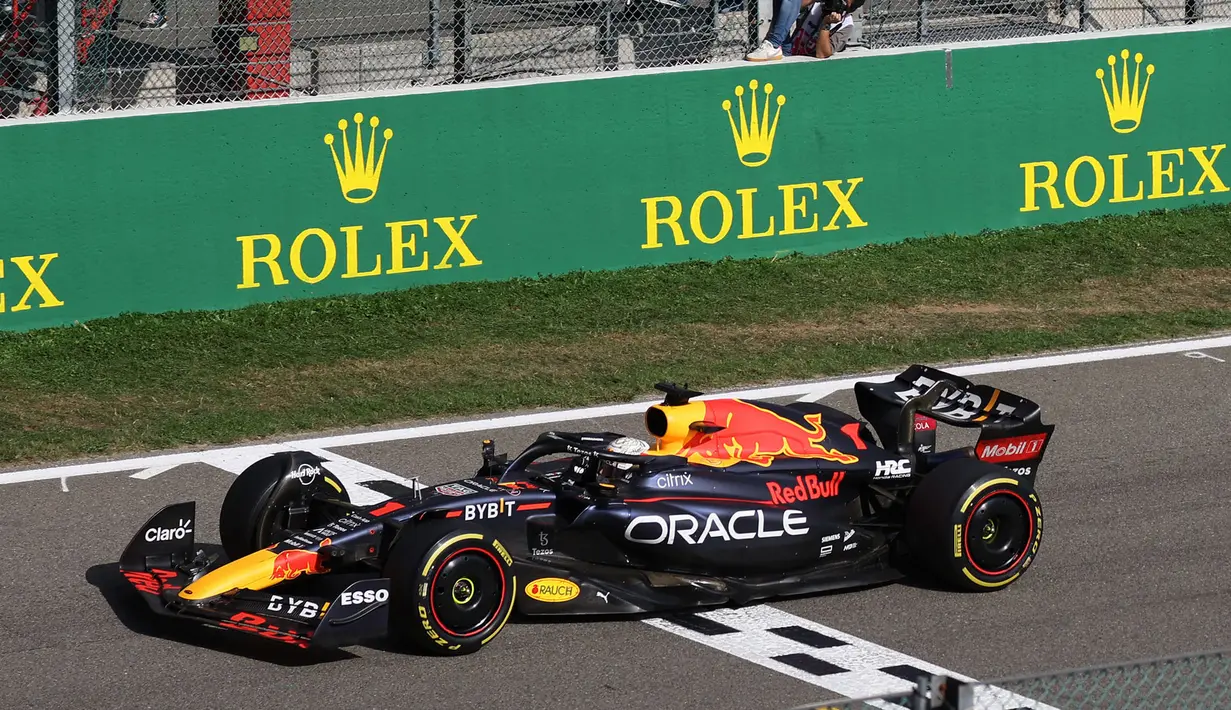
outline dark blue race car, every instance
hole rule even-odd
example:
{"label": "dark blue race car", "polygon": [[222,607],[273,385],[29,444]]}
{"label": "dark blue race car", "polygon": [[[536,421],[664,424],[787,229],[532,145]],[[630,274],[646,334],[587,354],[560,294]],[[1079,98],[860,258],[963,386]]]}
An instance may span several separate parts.
{"label": "dark blue race car", "polygon": [[[120,560],[121,571],[157,612],[300,646],[338,647],[384,636],[431,653],[460,654],[477,651],[497,636],[515,610],[524,615],[623,615],[729,604],[925,576],[957,590],[990,591],[1008,586],[1025,572],[1038,552],[1044,521],[1034,479],[1055,426],[1042,424],[1039,405],[1013,394],[917,364],[887,382],[857,382],[855,393],[862,420],[825,405],[716,398],[660,382],[665,398],[645,411],[646,439],[610,432],[545,432],[511,461],[484,440],[481,463],[474,476],[405,493],[376,505],[357,506],[323,459],[306,452],[277,453],[253,464],[235,480],[224,499],[219,520],[225,563],[196,549],[193,532],[195,502],[169,505],[138,530]],[[937,426],[942,424],[979,431],[975,444],[936,452]]]}

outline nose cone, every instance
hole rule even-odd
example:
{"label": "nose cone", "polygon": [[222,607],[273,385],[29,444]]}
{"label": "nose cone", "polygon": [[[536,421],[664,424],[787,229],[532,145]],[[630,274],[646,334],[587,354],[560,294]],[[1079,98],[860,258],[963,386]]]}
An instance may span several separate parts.
{"label": "nose cone", "polygon": [[275,576],[275,563],[279,556],[266,548],[240,558],[206,574],[180,591],[178,596],[182,599],[192,601],[204,601],[235,589],[245,589],[256,590],[271,586],[282,580]]}

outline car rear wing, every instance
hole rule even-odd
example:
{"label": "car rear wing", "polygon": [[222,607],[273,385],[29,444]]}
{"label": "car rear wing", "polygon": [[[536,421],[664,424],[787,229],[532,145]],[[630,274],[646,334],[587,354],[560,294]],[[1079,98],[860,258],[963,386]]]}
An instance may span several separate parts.
{"label": "car rear wing", "polygon": [[1031,400],[988,385],[978,385],[966,379],[932,367],[915,364],[887,382],[856,382],[854,392],[861,415],[866,418],[886,447],[896,446],[902,456],[915,456],[935,453],[937,422],[963,428],[981,428],[974,454],[981,460],[1004,465],[1022,475],[1035,474],[1056,425],[1043,425],[1041,407]]}

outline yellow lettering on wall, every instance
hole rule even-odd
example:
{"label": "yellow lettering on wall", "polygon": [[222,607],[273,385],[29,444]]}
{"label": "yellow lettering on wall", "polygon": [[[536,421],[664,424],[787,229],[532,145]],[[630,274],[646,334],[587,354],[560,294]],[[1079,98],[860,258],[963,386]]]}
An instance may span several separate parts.
{"label": "yellow lettering on wall", "polygon": [[1194,147],[1188,149],[1197,160],[1202,170],[1202,175],[1188,195],[1196,195],[1203,194],[1201,186],[1208,178],[1213,186],[1211,193],[1225,192],[1231,189],[1226,186],[1220,178],[1219,174],[1215,171],[1213,163],[1227,144],[1212,146],[1213,155],[1206,159],[1205,153],[1206,147]]}
{"label": "yellow lettering on wall", "polygon": [[[1145,195],[1145,180],[1138,179],[1135,186],[1125,179],[1134,158],[1128,153],[1109,155],[1112,189],[1107,204],[1117,204],[1148,199],[1153,200],[1205,194],[1207,182],[1211,193],[1219,193],[1231,191],[1214,164],[1227,144],[1147,151],[1145,155],[1149,157],[1151,190]],[[1082,207],[1087,207],[1103,199],[1108,165],[1100,159],[1086,155],[1073,160],[1067,167],[1065,185],[1069,200]],[[1051,209],[1059,209],[1064,206],[1060,201],[1055,185],[1058,171],[1055,163],[1050,161],[1019,164],[1024,169],[1025,203],[1019,211],[1026,212],[1041,209],[1036,201],[1038,189],[1044,189],[1049,193]],[[1095,182],[1093,193],[1085,200],[1075,194],[1075,179],[1086,166],[1092,171]],[[1185,167],[1185,152],[1190,153],[1196,161]],[[1046,178],[1040,179],[1038,175],[1039,167],[1046,170]],[[1191,191],[1185,192],[1185,181],[1192,182]],[[1138,159],[1139,170],[1145,167]]]}
{"label": "yellow lettering on wall", "polygon": [[[724,194],[716,190],[710,190],[701,194],[694,202],[690,211],[690,223],[694,236],[705,244],[713,244],[722,240],[730,230],[733,219],[733,212],[731,203]],[[704,233],[700,220],[701,209],[706,200],[711,198],[716,199],[721,207],[723,219],[721,229],[716,237],[710,237]]]}
{"label": "yellow lettering on wall", "polygon": [[460,217],[463,221],[460,230],[453,228],[453,217],[443,218],[435,218],[433,221],[442,228],[450,242],[450,246],[441,260],[433,269],[444,269],[453,267],[448,262],[450,256],[456,252],[463,258],[460,267],[468,267],[483,264],[474,255],[463,240],[462,236],[472,221],[478,217],[473,214]]}
{"label": "yellow lettering on wall", "polygon": [[[373,261],[361,266],[361,236],[366,227],[358,224],[337,227],[346,238],[341,245],[329,229],[316,227],[304,229],[293,240],[287,254],[290,269],[298,280],[311,284],[319,283],[331,277],[339,263],[339,249],[345,249],[345,270],[340,275],[341,279],[366,278],[428,270],[431,256],[424,243],[431,235],[429,224],[434,223],[450,244],[434,269],[478,266],[483,264],[466,238],[478,214],[387,222],[385,226],[389,229],[389,253],[377,248]],[[236,237],[242,252],[242,279],[237,289],[262,287],[255,272],[257,263],[267,265],[275,287],[289,283],[282,270],[287,264],[278,260],[281,254],[281,240],[275,233]],[[319,241],[323,250],[323,262],[319,270],[304,265],[303,252],[313,238]],[[263,254],[258,254],[257,241],[263,241],[268,245]]]}
{"label": "yellow lettering on wall", "polygon": [[403,251],[408,251],[412,257],[417,254],[416,245],[416,235],[414,231],[410,231],[408,240],[403,238],[403,232],[406,227],[417,227],[421,232],[422,236],[426,238],[428,224],[426,220],[412,220],[386,223],[386,227],[390,229],[392,248],[390,268],[384,273],[389,274],[396,274],[428,270],[428,253],[424,251],[422,261],[415,267],[405,267]]}
{"label": "yellow lettering on wall", "polygon": [[[1025,195],[1024,206],[1018,210],[1022,212],[1035,211],[1041,209],[1035,201],[1038,189],[1047,190],[1051,209],[1059,209],[1064,206],[1060,201],[1054,184],[1058,176],[1058,169],[1055,163],[1050,161],[1039,162],[1023,163],[1019,165],[1025,172]],[[1047,169],[1047,178],[1040,183],[1036,176],[1036,170],[1039,166]]]}
{"label": "yellow lettering on wall", "polygon": [[[284,277],[276,258],[280,252],[280,241],[275,234],[262,234],[237,237],[237,241],[241,243],[242,255],[242,282],[235,288],[240,289],[260,287],[260,283],[255,280],[255,264],[259,262],[268,265],[274,285],[284,285],[290,282]],[[270,244],[269,252],[265,256],[255,257],[255,241],[259,239],[264,240]]]}
{"label": "yellow lettering on wall", "polygon": [[[659,240],[658,225],[667,225],[671,228],[674,238],[674,243],[678,246],[689,244],[678,222],[682,213],[682,205],[680,200],[673,196],[647,198],[641,200],[646,206],[647,225],[646,242],[640,247],[644,249],[657,248],[663,246]],[[659,202],[666,202],[670,207],[670,214],[665,217],[658,217],[658,206]]]}
{"label": "yellow lettering on wall", "polygon": [[1126,154],[1115,155],[1109,156],[1113,163],[1113,197],[1108,201],[1111,203],[1117,203],[1143,200],[1144,186],[1144,181],[1139,180],[1137,184],[1137,193],[1132,197],[1126,197],[1124,194],[1124,161],[1129,156]]}
{"label": "yellow lettering on wall", "polygon": [[41,301],[39,308],[55,307],[64,305],[63,301],[57,298],[44,281],[44,274],[51,261],[58,257],[58,253],[40,255],[41,264],[37,270],[32,267],[31,263],[34,257],[30,256],[11,257],[10,259],[28,280],[29,285],[20,301],[10,310],[14,312],[31,309],[27,300],[37,291]]}
{"label": "yellow lettering on wall", "polygon": [[[292,271],[301,281],[312,284],[321,281],[331,273],[336,262],[336,246],[331,235],[327,232],[318,228],[308,228],[300,233],[293,242],[289,253]],[[319,273],[314,276],[308,276],[304,270],[301,258],[301,252],[304,243],[309,236],[316,236],[321,242],[325,251],[325,260]]]}
{"label": "yellow lettering on wall", "polygon": [[[1066,172],[1065,181],[1066,194],[1071,202],[1080,207],[1088,207],[1094,204],[1101,196],[1105,186],[1105,174],[1101,164],[1094,158],[1090,156],[1082,156],[1070,164]],[[1091,166],[1095,175],[1095,187],[1090,199],[1084,200],[1077,196],[1075,183],[1077,172],[1083,163]]]}
{"label": "yellow lettering on wall", "polygon": [[379,275],[381,270],[381,255],[377,254],[374,269],[360,273],[358,263],[358,235],[363,226],[345,226],[340,229],[346,236],[346,246],[347,270],[340,278],[358,278]]}
{"label": "yellow lettering on wall", "polygon": [[818,229],[818,215],[814,212],[812,216],[812,223],[808,229],[796,229],[796,211],[801,216],[806,216],[806,196],[801,196],[798,202],[795,201],[794,191],[798,189],[810,190],[815,201],[818,197],[818,188],[815,182],[778,186],[783,194],[783,228],[780,234],[785,235],[814,232]]}
{"label": "yellow lettering on wall", "polygon": [[853,207],[850,199],[856,187],[863,182],[863,177],[849,179],[849,188],[843,192],[840,187],[843,180],[829,180],[822,182],[837,202],[838,206],[830,221],[822,231],[831,231],[838,228],[837,223],[839,216],[846,214],[848,221],[847,228],[853,228],[867,226],[867,222],[862,220]]}
{"label": "yellow lettering on wall", "polygon": [[753,198],[758,188],[745,188],[737,190],[737,194],[741,197],[742,230],[737,239],[759,238],[773,235],[775,222],[773,214],[769,215],[769,226],[765,232],[754,232],[754,215]]}
{"label": "yellow lettering on wall", "polygon": [[1162,192],[1163,176],[1174,180],[1174,164],[1169,164],[1165,169],[1161,166],[1163,157],[1173,155],[1179,158],[1179,164],[1183,165],[1183,151],[1179,149],[1152,151],[1147,153],[1152,159],[1152,190],[1147,199],[1168,198],[1183,195],[1183,178],[1179,178],[1179,188],[1176,192],[1166,193]]}
{"label": "yellow lettering on wall", "polygon": [[[739,205],[741,230],[737,239],[747,239],[818,232],[821,213],[814,206],[817,200],[825,201],[825,197],[817,182],[802,182],[777,186],[782,196],[782,213],[771,213],[761,224],[769,223],[763,231],[757,231],[756,211],[758,187],[737,188],[732,194],[716,189],[706,190],[689,201],[689,226],[693,236],[706,245],[718,244],[729,234],[735,219],[735,204]],[[659,196],[640,200],[646,207],[646,238],[641,248],[662,248],[661,226],[666,225],[672,230],[676,247],[691,244],[680,224],[684,202],[689,200],[674,196]],[[868,226],[855,209],[852,196],[864,178],[858,178],[827,180],[822,183],[837,206],[829,222],[821,231]],[[707,233],[703,224],[703,215],[715,213],[710,201],[715,203],[721,215],[721,225],[706,221],[713,231]],[[781,231],[774,230],[780,216]],[[664,204],[668,206],[667,215],[659,206]],[[847,225],[837,224],[844,215]],[[813,203],[809,203],[809,192]]]}

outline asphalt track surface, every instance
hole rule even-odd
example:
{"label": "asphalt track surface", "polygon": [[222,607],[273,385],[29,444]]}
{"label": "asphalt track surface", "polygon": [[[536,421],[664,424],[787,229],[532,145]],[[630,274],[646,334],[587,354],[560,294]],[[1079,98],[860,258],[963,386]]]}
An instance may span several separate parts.
{"label": "asphalt track surface", "polygon": [[[449,660],[408,655],[373,645],[317,656],[155,619],[115,570],[118,556],[134,531],[162,505],[197,500],[196,543],[209,550],[217,541],[216,513],[234,473],[204,463],[20,482],[0,472],[0,551],[6,551],[0,582],[0,708],[396,707],[787,708],[853,694],[769,658],[805,648],[793,640],[767,650],[765,628],[796,624],[842,640],[869,664],[946,669],[983,680],[1231,646],[1231,580],[1222,569],[1231,552],[1227,441],[1231,428],[1231,341],[1224,347],[973,376],[1042,403],[1045,421],[1059,425],[1038,479],[1046,525],[1040,556],[1025,575],[1007,590],[986,594],[956,594],[906,582],[705,614],[734,633],[712,635],[667,622],[634,620],[513,622],[481,653]],[[472,474],[485,435],[506,451],[517,451],[544,428],[643,431],[637,414],[330,448],[353,462],[432,484]],[[861,679],[859,696],[888,691],[882,671]],[[849,390],[826,396],[822,401],[856,412]],[[940,442],[959,441],[962,433],[945,427]],[[831,672],[854,667],[836,660]]]}

